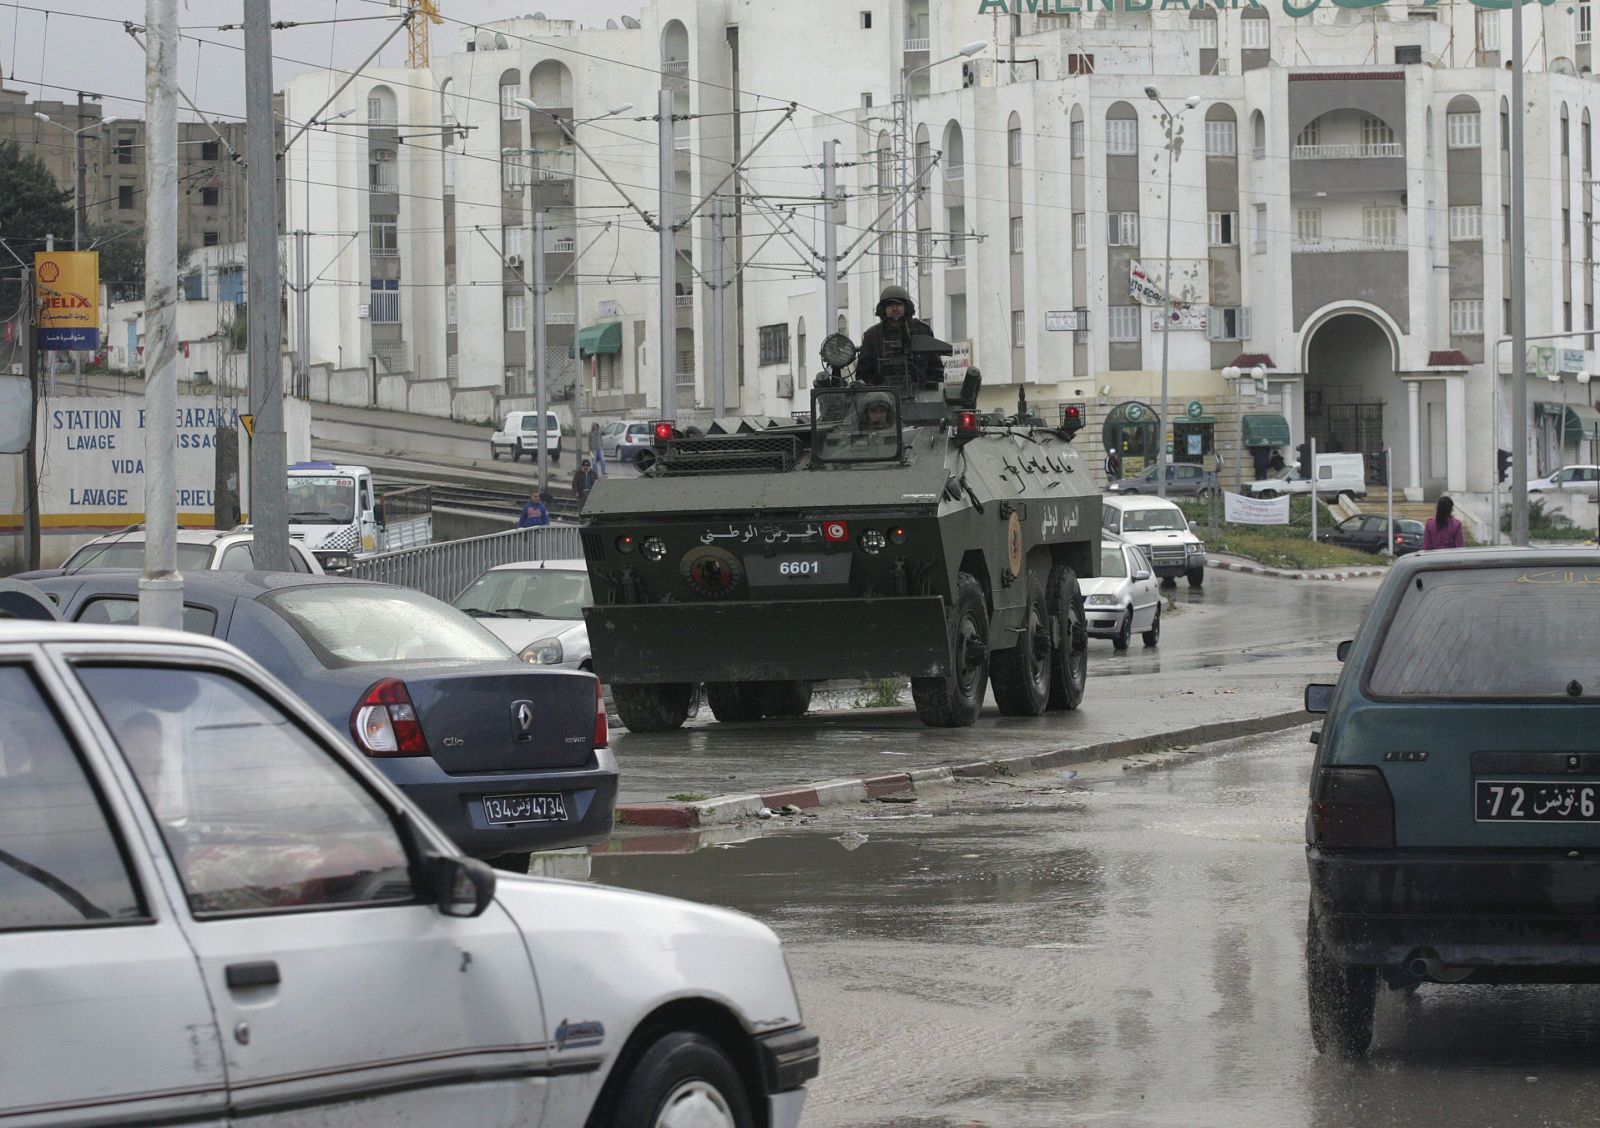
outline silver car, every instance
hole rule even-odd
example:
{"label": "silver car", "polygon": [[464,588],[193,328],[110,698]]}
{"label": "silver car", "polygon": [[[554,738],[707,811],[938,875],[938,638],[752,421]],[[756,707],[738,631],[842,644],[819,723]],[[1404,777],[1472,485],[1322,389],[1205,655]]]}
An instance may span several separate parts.
{"label": "silver car", "polygon": [[1101,568],[1099,577],[1080,580],[1089,635],[1096,637],[1110,638],[1116,651],[1127,650],[1133,633],[1139,633],[1146,648],[1156,646],[1159,642],[1161,601],[1157,581],[1148,562],[1139,547],[1122,541],[1106,540],[1102,542]]}
{"label": "silver car", "polygon": [[583,608],[592,605],[586,562],[579,559],[517,562],[489,569],[474,580],[453,600],[454,605],[475,618],[530,664],[593,670]]}

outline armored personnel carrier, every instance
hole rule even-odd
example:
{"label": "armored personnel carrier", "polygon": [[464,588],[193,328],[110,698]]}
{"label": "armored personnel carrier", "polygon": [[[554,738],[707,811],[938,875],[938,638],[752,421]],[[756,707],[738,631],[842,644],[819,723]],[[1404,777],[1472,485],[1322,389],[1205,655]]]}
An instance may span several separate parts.
{"label": "armored personnel carrier", "polygon": [[[856,355],[850,339],[836,334],[822,348],[831,371],[818,378],[809,420],[788,425],[743,423],[729,433],[683,436],[667,423],[656,424],[655,462],[639,479],[604,479],[587,498],[580,523],[595,605],[586,612],[595,670],[610,684],[621,720],[633,731],[666,731],[682,725],[698,682],[719,721],[748,721],[804,714],[816,680],[909,676],[917,714],[930,727],[972,725],[989,686],[1000,712],[1020,716],[1076,707],[1084,695],[1088,637],[1078,579],[1097,574],[1102,517],[1099,490],[1069,440],[1082,422],[1082,408],[1068,404],[1052,425],[1025,411],[995,422],[975,410],[980,377],[974,368],[961,384],[890,379],[880,386],[855,383],[841,375]],[[949,353],[948,344],[915,337],[912,348]]]}

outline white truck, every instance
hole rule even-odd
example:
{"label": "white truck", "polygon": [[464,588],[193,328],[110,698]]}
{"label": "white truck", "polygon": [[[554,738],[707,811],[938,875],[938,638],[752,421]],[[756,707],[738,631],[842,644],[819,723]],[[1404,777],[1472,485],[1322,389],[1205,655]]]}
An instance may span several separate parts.
{"label": "white truck", "polygon": [[288,504],[291,536],[301,540],[328,572],[346,571],[355,557],[432,543],[432,513],[431,488],[424,486],[390,491],[380,498],[375,489],[371,470],[364,466],[315,461],[290,464],[288,471]]}
{"label": "white truck", "polygon": [[[1363,500],[1367,495],[1363,457],[1359,452],[1324,453],[1315,455],[1315,491],[1322,496],[1346,493]],[[1251,495],[1264,498],[1272,498],[1284,495],[1309,493],[1314,483],[1302,474],[1298,463],[1293,463],[1277,476],[1254,482],[1248,487]]]}

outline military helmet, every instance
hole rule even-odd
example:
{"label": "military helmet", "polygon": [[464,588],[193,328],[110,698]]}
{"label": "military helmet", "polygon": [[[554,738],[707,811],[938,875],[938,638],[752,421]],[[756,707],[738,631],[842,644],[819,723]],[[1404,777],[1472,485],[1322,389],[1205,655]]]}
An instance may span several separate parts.
{"label": "military helmet", "polygon": [[891,301],[899,302],[905,306],[906,317],[911,318],[915,313],[915,305],[908,290],[903,286],[896,284],[885,286],[880,295],[880,299],[874,311],[875,315],[881,318],[885,304]]}
{"label": "military helmet", "polygon": [[895,401],[893,396],[887,392],[877,391],[862,396],[857,406],[859,417],[864,421],[869,412],[876,408],[884,409],[887,420],[893,420],[895,413]]}

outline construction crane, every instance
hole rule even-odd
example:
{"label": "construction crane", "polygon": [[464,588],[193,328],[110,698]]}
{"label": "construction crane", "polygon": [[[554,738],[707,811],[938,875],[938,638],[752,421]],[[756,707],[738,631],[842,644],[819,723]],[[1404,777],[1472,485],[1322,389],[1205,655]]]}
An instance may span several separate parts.
{"label": "construction crane", "polygon": [[404,8],[410,17],[408,27],[408,51],[407,66],[412,69],[424,69],[430,65],[430,46],[431,26],[444,23],[437,0],[391,0],[391,6]]}

